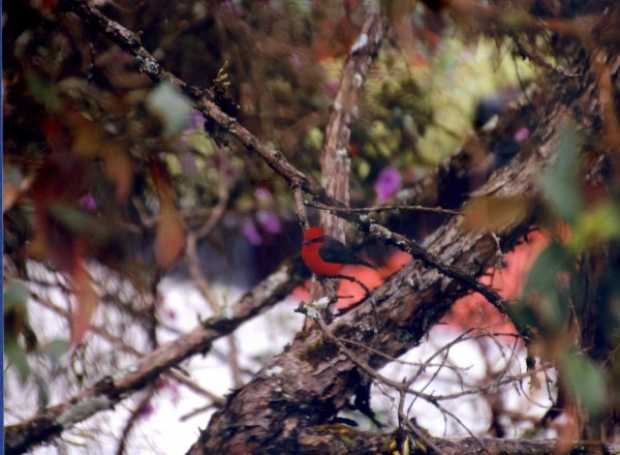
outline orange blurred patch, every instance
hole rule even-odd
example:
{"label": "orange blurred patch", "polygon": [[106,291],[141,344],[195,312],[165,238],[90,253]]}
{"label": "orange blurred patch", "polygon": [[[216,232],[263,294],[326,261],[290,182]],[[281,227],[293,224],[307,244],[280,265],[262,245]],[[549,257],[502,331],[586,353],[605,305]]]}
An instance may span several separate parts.
{"label": "orange blurred patch", "polygon": [[[352,280],[345,279],[341,279],[337,290],[338,299],[335,305],[336,309],[341,310],[345,310],[355,305],[366,298],[366,290],[358,283]],[[374,290],[384,282],[384,279],[378,271],[367,267],[355,265],[347,265],[341,270],[340,275],[353,277],[364,285],[370,291]]]}
{"label": "orange blurred patch", "polygon": [[[500,269],[491,268],[486,271],[486,275],[480,278],[480,283],[493,287],[504,299],[514,299],[520,295],[528,272],[541,251],[547,246],[549,239],[546,234],[537,231],[528,235],[528,241],[519,245],[515,249],[504,256],[505,267]],[[460,298],[452,307],[450,312],[440,321],[444,324],[465,328],[484,327],[507,333],[514,333],[515,329],[511,322],[493,306],[479,293],[473,293]]]}
{"label": "orange blurred patch", "polygon": [[383,266],[377,270],[385,280],[390,276],[399,270],[407,264],[412,261],[412,256],[408,253],[401,251],[397,250],[388,258]]}
{"label": "orange blurred patch", "polygon": [[300,301],[306,303],[310,301],[310,293],[308,289],[311,280],[307,280],[303,285],[298,286],[294,289],[290,295],[291,297]]}
{"label": "orange blurred patch", "polygon": [[[529,234],[526,241],[504,256],[505,267],[499,269],[489,268],[479,281],[484,284],[492,287],[505,299],[516,299],[521,293],[528,273],[537,257],[549,242],[549,235],[536,231]],[[445,325],[462,328],[491,327],[498,332],[515,333],[513,324],[481,295],[477,293],[472,293],[457,300],[450,311],[441,321]],[[412,258],[410,254],[400,251],[395,251],[381,268],[374,270],[367,267],[354,265],[345,266],[339,274],[350,276],[361,282],[371,291],[377,288],[390,276],[410,262]],[[351,308],[366,298],[366,293],[362,286],[354,281],[343,279],[339,282],[337,302],[335,308],[342,311]],[[292,293],[293,297],[305,302],[311,300],[308,290],[309,280],[304,285],[296,288]]]}

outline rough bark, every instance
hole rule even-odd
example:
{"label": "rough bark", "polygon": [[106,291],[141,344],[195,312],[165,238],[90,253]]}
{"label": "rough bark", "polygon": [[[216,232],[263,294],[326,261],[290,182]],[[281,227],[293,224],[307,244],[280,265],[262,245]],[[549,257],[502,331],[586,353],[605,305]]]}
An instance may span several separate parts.
{"label": "rough bark", "polygon": [[[336,455],[355,454],[392,455],[399,452],[405,453],[405,443],[412,454],[415,446],[424,451],[425,446],[413,437],[407,438],[403,433],[385,434],[380,434],[358,430],[341,425],[325,425],[318,427],[310,428],[301,432],[299,439],[302,447],[298,453],[309,455]],[[451,439],[432,438],[434,445],[441,451],[442,455],[480,454],[493,455],[551,455],[557,453],[556,445],[557,441],[551,439],[531,441],[521,439],[487,438],[471,438]],[[617,453],[620,448],[619,444],[603,444],[584,441],[580,441],[573,444],[566,454],[600,453]]]}
{"label": "rough bark", "polygon": [[[352,121],[358,116],[359,109],[358,102],[362,89],[373,59],[378,52],[383,38],[385,25],[381,16],[378,11],[372,11],[369,15],[358,38],[353,45],[344,66],[338,90],[326,130],[326,142],[321,155],[321,167],[323,182],[327,195],[349,206],[350,190],[349,180],[351,163],[348,149],[350,138]],[[345,242],[345,221],[327,212],[321,212],[321,224],[328,234]]]}

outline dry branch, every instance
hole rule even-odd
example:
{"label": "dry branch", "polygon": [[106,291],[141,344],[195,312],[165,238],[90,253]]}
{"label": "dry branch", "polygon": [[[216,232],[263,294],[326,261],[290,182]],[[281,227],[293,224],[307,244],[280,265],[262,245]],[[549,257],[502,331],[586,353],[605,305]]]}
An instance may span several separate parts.
{"label": "dry branch", "polygon": [[[398,432],[391,434],[379,434],[360,430],[342,425],[325,425],[304,430],[300,436],[303,446],[303,454],[337,455],[354,453],[391,455],[395,453],[407,453],[404,447],[406,440],[411,454],[417,438]],[[557,453],[556,445],[557,441],[548,439],[535,441],[487,437],[483,438],[444,439],[431,438],[432,443],[440,450],[441,455],[483,454],[488,455],[552,455]],[[579,441],[574,443],[566,454],[573,455],[588,453],[618,453],[620,446],[616,444],[606,444],[584,441]]]}
{"label": "dry branch", "polygon": [[[343,69],[337,94],[332,106],[332,110],[326,130],[326,141],[321,156],[321,168],[325,191],[331,197],[340,201],[345,205],[349,205],[350,193],[350,159],[348,150],[351,132],[351,124],[358,114],[359,110],[358,102],[371,65],[381,46],[385,27],[381,15],[376,11],[371,11],[368,16],[357,39],[351,48]],[[321,223],[328,234],[344,242],[346,240],[344,220],[328,213],[321,213]],[[371,8],[377,9],[377,5],[371,4]]]}

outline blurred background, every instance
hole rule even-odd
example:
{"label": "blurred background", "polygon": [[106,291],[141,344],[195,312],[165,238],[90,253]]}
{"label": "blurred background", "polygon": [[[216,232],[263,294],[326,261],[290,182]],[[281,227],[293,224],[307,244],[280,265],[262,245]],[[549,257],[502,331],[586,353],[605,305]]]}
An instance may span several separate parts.
{"label": "blurred background", "polygon": [[[196,111],[188,97],[169,83],[154,83],[139,71],[135,59],[74,15],[63,12],[56,0],[30,0],[3,4],[4,226],[5,424],[16,424],[107,375],[121,375],[147,352],[187,332],[211,316],[227,313],[237,299],[299,252],[301,235],[290,187],[267,166]],[[166,69],[193,86],[211,90],[220,106],[265,143],[272,145],[297,167],[321,182],[319,159],[325,140],[325,129],[347,55],[365,20],[363,1],[150,1],[98,0],[94,4],[105,15],[139,34],[143,44]],[[519,40],[483,34],[474,19],[448,14],[440,2],[390,1],[382,4],[390,30],[368,76],[351,130],[351,206],[406,203],[412,191],[466,143],[491,130],[510,104],[527,97],[526,89],[544,73],[541,66],[519,56]],[[411,387],[430,393],[455,395],[444,404],[459,421],[412,397],[406,403],[418,424],[435,435],[487,434],[510,437],[525,435],[557,436],[558,430],[537,425],[557,397],[556,370],[545,364],[525,379],[527,350],[515,336],[514,327],[475,294],[462,299],[422,345],[381,371],[398,381],[420,372]],[[30,453],[185,453],[229,391],[244,384],[292,339],[303,324],[303,316],[293,311],[308,295],[310,275],[297,260],[296,285],[283,301],[215,344],[208,356],[197,355],[179,365],[183,377],[167,375],[115,407],[75,426],[49,445],[36,448]],[[498,259],[498,270],[486,278],[508,298],[518,298],[537,255],[550,243],[547,235],[534,234],[529,242]],[[511,156],[531,136],[527,107],[519,111],[524,120],[489,147],[476,147],[469,177],[491,157]],[[381,215],[388,228],[420,240],[446,217],[435,213],[401,212]],[[363,244],[353,234],[351,240],[386,269],[374,288],[412,258],[380,245]],[[370,400],[378,421],[390,429],[398,424],[397,395],[375,384]],[[585,249],[593,235],[615,236],[616,212],[605,212],[580,245]],[[462,189],[444,188],[432,197],[436,205],[459,209]],[[368,417],[354,411],[341,415],[368,429],[378,429]],[[523,10],[544,17],[534,6],[544,2],[523,2]],[[483,387],[475,394],[461,394],[465,387]]]}

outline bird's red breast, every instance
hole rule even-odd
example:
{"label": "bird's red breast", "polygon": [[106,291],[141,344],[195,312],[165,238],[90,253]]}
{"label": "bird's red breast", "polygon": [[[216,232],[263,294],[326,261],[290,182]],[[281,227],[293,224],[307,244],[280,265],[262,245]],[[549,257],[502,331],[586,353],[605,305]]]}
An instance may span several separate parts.
{"label": "bird's red breast", "polygon": [[302,249],[301,255],[304,262],[309,269],[317,275],[324,276],[333,276],[338,275],[342,268],[347,264],[357,264],[372,267],[372,266],[355,255],[347,246],[335,239],[325,235],[323,228],[319,227],[309,227],[304,231]]}
{"label": "bird's red breast", "polygon": [[314,274],[322,276],[331,276],[338,275],[339,271],[343,268],[344,264],[324,261],[320,254],[320,250],[325,241],[325,233],[323,227],[310,227],[304,230],[303,237],[303,242],[301,254],[303,260],[306,265]]}
{"label": "bird's red breast", "polygon": [[303,237],[304,242],[309,242],[307,241],[315,240],[321,237],[325,236],[325,232],[323,228],[321,227],[308,227],[308,228],[304,230]]}

